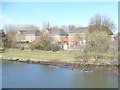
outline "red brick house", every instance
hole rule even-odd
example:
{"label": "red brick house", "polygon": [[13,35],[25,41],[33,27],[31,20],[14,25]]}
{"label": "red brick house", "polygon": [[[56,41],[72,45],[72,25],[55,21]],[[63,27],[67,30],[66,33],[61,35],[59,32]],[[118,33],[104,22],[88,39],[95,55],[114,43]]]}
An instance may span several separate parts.
{"label": "red brick house", "polygon": [[90,37],[90,33],[97,32],[97,33],[102,32],[100,33],[106,35],[110,38],[108,39],[111,43],[113,40],[113,36],[112,38],[113,34],[112,31],[107,28],[108,27],[103,26],[95,27],[96,26],[92,27],[92,30],[91,27],[80,27],[74,28],[70,30],[69,31],[68,35],[69,33],[69,50],[74,50],[72,49],[77,50],[79,50],[81,45],[84,45],[82,46],[86,45],[87,41],[91,40]]}
{"label": "red brick house", "polygon": [[63,31],[65,30],[60,29],[56,28],[58,29],[54,28],[50,27],[52,28],[49,28],[43,31],[45,32],[42,32],[46,35],[50,35],[53,39],[53,40],[59,44],[61,44],[63,48],[64,49],[68,49],[68,41],[69,43],[68,39],[69,41],[67,32]]}
{"label": "red brick house", "polygon": [[41,33],[39,30],[19,30],[16,34],[16,38],[17,42],[29,42],[30,43],[35,41],[40,37]]}
{"label": "red brick house", "polygon": [[80,45],[85,45],[86,41],[86,34],[88,29],[86,28],[88,27],[79,27],[69,30],[69,34],[68,32],[69,36],[69,50],[73,50],[74,49],[79,50],[80,49]]}
{"label": "red brick house", "polygon": [[[52,40],[62,46],[64,50],[74,50],[72,49],[76,50],[80,50],[80,46],[85,46],[87,41],[88,41],[90,37],[89,38],[89,34],[93,32],[94,31],[89,31],[90,29],[87,27],[78,27],[70,29],[69,32],[64,31],[63,29],[51,27],[52,28],[48,28],[44,30],[42,31],[44,32],[42,32],[38,30],[19,30],[16,35],[17,42],[30,42],[28,43],[34,42],[38,40],[40,40],[40,38],[42,34],[47,35],[49,35],[54,39]],[[112,37],[113,34],[112,31],[111,31],[107,28],[103,26],[104,27],[100,27],[100,33],[101,32],[106,33],[104,34],[109,35],[109,39],[111,42],[113,38]],[[91,30],[97,31],[99,31],[99,29],[97,28]]]}

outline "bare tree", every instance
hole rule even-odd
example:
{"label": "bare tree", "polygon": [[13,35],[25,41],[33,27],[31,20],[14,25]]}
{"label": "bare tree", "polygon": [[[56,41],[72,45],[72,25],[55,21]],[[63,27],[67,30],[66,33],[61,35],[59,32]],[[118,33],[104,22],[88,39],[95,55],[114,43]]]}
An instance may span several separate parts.
{"label": "bare tree", "polygon": [[18,26],[19,27],[18,25],[8,24],[6,25],[4,25],[3,28],[4,29],[6,33],[12,31],[13,32],[14,31],[18,31],[19,30]]}
{"label": "bare tree", "polygon": [[7,41],[9,46],[7,47],[11,48],[16,46],[16,42],[15,44],[16,40],[15,36],[16,32],[20,29],[16,26],[18,25],[14,25],[10,24],[8,25],[4,25],[3,29],[5,30],[7,36],[7,40],[9,41]]}
{"label": "bare tree", "polygon": [[90,53],[94,52],[95,53],[94,57],[97,61],[97,59],[101,59],[103,58],[102,53],[109,52],[110,47],[111,43],[111,35],[113,34],[112,31],[114,28],[115,30],[115,25],[113,21],[111,19],[101,15],[98,14],[96,15],[90,19],[89,27],[88,28],[88,32],[86,36],[87,36],[87,40],[86,45],[84,50],[84,54],[86,55],[86,58],[88,54],[87,53],[91,52]]}
{"label": "bare tree", "polygon": [[50,28],[51,26],[49,22],[43,22],[43,29]]}
{"label": "bare tree", "polygon": [[15,34],[16,36],[16,31],[10,31],[6,33],[7,35],[8,40],[9,44],[10,49],[11,48],[15,48],[16,46],[16,39]]}
{"label": "bare tree", "polygon": [[68,26],[66,25],[61,25],[60,28],[65,31],[68,32]]}
{"label": "bare tree", "polygon": [[24,25],[20,25],[19,28],[19,29],[24,30],[39,30],[39,27],[33,24],[28,24]]}
{"label": "bare tree", "polygon": [[69,25],[68,27],[69,31],[70,31],[76,28],[74,25]]}
{"label": "bare tree", "polygon": [[[103,47],[106,47],[106,44],[109,46],[110,44],[110,42],[108,43],[106,43],[106,39],[108,41],[111,41],[109,40],[110,38],[109,39],[110,35],[114,34],[112,32],[112,31],[115,27],[115,25],[113,21],[111,19],[101,15],[98,14],[96,15],[95,16],[91,18],[89,26],[89,33],[88,31],[89,35],[88,33],[89,37],[88,35],[89,39],[89,43],[93,44],[94,41],[94,45],[98,45],[98,48],[97,49],[101,48],[100,47],[98,44],[102,45],[100,43],[102,42]],[[105,50],[106,50],[106,48],[102,48]]]}
{"label": "bare tree", "polygon": [[90,21],[89,26],[96,26],[98,30],[98,27],[103,26],[107,27],[109,30],[113,31],[115,29],[115,25],[113,21],[109,18],[105,16],[99,15],[101,14],[96,14],[96,15],[92,17]]}

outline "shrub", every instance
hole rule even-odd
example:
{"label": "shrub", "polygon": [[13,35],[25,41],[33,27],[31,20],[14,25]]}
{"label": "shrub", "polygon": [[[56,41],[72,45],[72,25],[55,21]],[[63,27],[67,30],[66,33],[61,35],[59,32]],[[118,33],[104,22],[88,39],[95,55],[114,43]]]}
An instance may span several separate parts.
{"label": "shrub", "polygon": [[52,47],[52,51],[54,51],[55,52],[60,50],[60,48],[58,44],[53,44]]}
{"label": "shrub", "polygon": [[30,45],[30,49],[33,50],[38,49],[39,50],[43,50],[44,47],[39,43],[35,42],[37,43],[33,43]]}

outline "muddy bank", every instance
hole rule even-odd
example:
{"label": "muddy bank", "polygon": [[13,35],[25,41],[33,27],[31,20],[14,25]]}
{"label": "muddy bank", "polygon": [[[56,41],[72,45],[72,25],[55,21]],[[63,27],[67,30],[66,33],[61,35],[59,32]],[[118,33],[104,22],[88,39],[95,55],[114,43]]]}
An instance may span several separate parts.
{"label": "muddy bank", "polygon": [[65,68],[78,71],[83,71],[87,72],[100,71],[109,72],[117,74],[120,73],[118,69],[119,67],[119,65],[111,64],[113,65],[109,64],[104,64],[96,63],[92,64],[79,62],[71,62],[59,61],[55,60],[51,61],[52,60],[48,61],[50,60],[43,60],[45,61],[41,60],[42,61],[38,60],[40,61],[34,60],[29,60],[31,59],[26,60],[22,60],[18,58],[14,58],[16,59],[3,59],[1,60],[6,60],[18,62],[31,63],[40,64],[47,65],[51,65],[52,66]]}

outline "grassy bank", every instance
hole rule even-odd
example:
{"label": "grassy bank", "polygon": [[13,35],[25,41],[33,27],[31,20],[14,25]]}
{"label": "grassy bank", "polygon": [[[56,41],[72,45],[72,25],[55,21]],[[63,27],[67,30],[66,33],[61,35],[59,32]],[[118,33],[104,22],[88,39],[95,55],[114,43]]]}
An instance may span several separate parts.
{"label": "grassy bank", "polygon": [[8,49],[10,50],[5,50],[5,51],[2,55],[2,57],[6,59],[7,58],[17,58],[25,60],[24,59],[26,60],[27,59],[42,60],[55,60],[68,61],[72,61],[75,59],[73,58],[80,55],[80,53],[76,52],[68,52],[60,51],[56,52],[50,51],[34,51],[20,50],[12,50]]}
{"label": "grassy bank", "polygon": [[[73,62],[77,60],[78,61],[83,61],[87,59],[89,61],[86,63],[94,63],[95,61],[95,59],[96,53],[87,53],[87,56],[84,57],[88,57],[86,59],[82,59],[83,55],[84,56],[81,52],[80,54],[80,51],[75,52],[71,51],[72,52],[68,51],[70,52],[66,51],[59,51],[55,52],[51,51],[41,51],[37,50],[35,51],[21,50],[11,49],[7,49],[9,50],[5,50],[2,55],[2,58],[5,59],[9,59],[18,58],[24,60],[28,60],[28,59],[40,61],[46,61],[44,60],[49,61],[58,60],[60,61]],[[111,53],[103,53],[99,55],[103,57],[98,60],[96,60],[100,63],[111,63],[111,65],[114,61],[114,57],[115,57],[113,53],[109,52]]]}
{"label": "grassy bank", "polygon": [[[118,73],[118,65],[114,64],[114,60],[112,60],[114,56],[115,55],[110,52],[111,53],[103,53],[101,54],[102,58],[98,60],[95,60],[94,57],[99,54],[97,53],[98,54],[94,53],[86,53],[88,54],[87,63],[85,59],[81,59],[82,56],[85,56],[79,51],[75,52],[71,51],[72,52],[64,51],[60,51],[56,52],[50,51],[38,51],[40,50],[35,51],[19,50],[13,49],[15,50],[7,49],[9,50],[5,50],[2,54],[1,52],[3,60],[6,59],[12,61],[24,62],[29,63],[43,64],[56,66],[66,68],[73,70],[88,71],[100,71],[111,72]],[[76,62],[76,59],[77,57],[79,62]]]}

